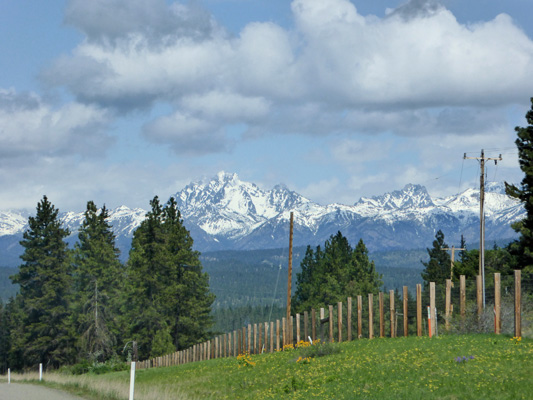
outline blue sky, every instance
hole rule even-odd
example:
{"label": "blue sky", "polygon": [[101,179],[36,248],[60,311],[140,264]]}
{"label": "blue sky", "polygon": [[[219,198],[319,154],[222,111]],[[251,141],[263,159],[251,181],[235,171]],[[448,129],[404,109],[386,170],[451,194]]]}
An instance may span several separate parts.
{"label": "blue sky", "polygon": [[488,180],[520,182],[522,175],[517,162],[514,126],[523,126],[533,92],[533,29],[527,18],[533,14],[533,3],[527,0],[434,1],[430,0],[201,0],[181,2],[168,0],[0,1],[0,210],[34,207],[45,193],[60,210],[82,211],[88,199],[112,208],[122,205],[147,208],[152,196],[168,197],[192,181],[214,176],[221,170],[233,172],[267,190],[279,182],[319,203],[354,203],[362,196],[379,195],[410,183],[423,184],[433,196],[444,196],[478,185],[479,166],[475,160],[463,160],[463,154],[477,157],[483,147],[487,156],[504,156],[498,166],[489,165]]}

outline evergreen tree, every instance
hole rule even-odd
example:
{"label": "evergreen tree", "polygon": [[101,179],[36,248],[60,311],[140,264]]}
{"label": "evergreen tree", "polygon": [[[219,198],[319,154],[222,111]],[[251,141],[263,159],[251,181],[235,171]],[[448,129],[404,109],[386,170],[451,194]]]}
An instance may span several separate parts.
{"label": "evergreen tree", "polygon": [[11,298],[5,307],[4,319],[5,323],[6,331],[8,335],[6,344],[7,348],[7,366],[15,370],[22,370],[24,366],[25,338],[24,315],[22,308],[22,296],[18,296],[15,298]]}
{"label": "evergreen tree", "polygon": [[7,370],[8,366],[8,358],[10,346],[10,342],[9,340],[10,336],[10,332],[8,322],[8,317],[7,310],[4,305],[0,298],[0,374],[5,374]]}
{"label": "evergreen tree", "polygon": [[520,200],[526,211],[526,217],[522,220],[512,225],[513,229],[520,235],[518,240],[510,245],[510,250],[516,261],[515,269],[525,269],[529,272],[533,272],[533,98],[531,98],[532,105],[530,110],[526,113],[527,127],[515,127],[518,137],[515,142],[518,149],[519,161],[520,167],[525,175],[519,188],[514,185],[506,183],[506,193],[511,196]]}
{"label": "evergreen tree", "polygon": [[323,250],[318,246],[314,252],[308,245],[304,258],[301,263],[301,272],[297,274],[296,291],[291,301],[295,312],[319,308],[342,301],[347,297],[370,293],[376,293],[382,285],[381,277],[375,270],[374,262],[368,259],[368,250],[361,239],[355,249],[351,247],[348,240],[339,232],[326,241]]}
{"label": "evergreen tree", "polygon": [[130,339],[138,341],[140,357],[159,356],[162,348],[167,350],[170,336],[174,349],[182,349],[206,339],[210,336],[208,330],[212,323],[210,309],[215,297],[209,291],[208,275],[202,272],[202,267],[199,260],[199,253],[192,249],[193,241],[182,220],[174,199],[170,199],[166,206],[162,207],[157,196],[151,202],[151,210],[134,234],[130,256],[127,266],[126,297],[123,310],[130,326],[129,333]]}
{"label": "evergreen tree", "polygon": [[63,228],[58,218],[58,211],[45,197],[38,203],[36,216],[28,219],[29,229],[23,233],[23,240],[19,243],[25,248],[21,258],[24,262],[20,267],[18,273],[12,277],[13,282],[20,285],[25,332],[24,339],[24,364],[30,366],[41,363],[55,367],[72,362],[74,354],[72,342],[73,337],[70,331],[68,302],[71,286],[71,279],[69,275],[69,252],[65,238],[69,235],[69,231]]}
{"label": "evergreen tree", "polygon": [[[462,262],[465,256],[467,249],[466,240],[464,239],[464,235],[462,234],[461,236],[459,248],[464,249],[466,250],[460,250],[459,258],[459,262],[460,260]],[[455,269],[455,264],[454,267]],[[455,273],[454,274],[455,276]]]}
{"label": "evergreen tree", "polygon": [[445,284],[446,279],[450,279],[451,269],[451,258],[447,251],[441,249],[450,247],[444,242],[444,235],[440,229],[436,234],[433,243],[433,247],[427,249],[430,261],[421,263],[426,267],[421,274],[421,276],[424,281],[424,287],[428,288],[430,282],[435,282],[437,286]]}
{"label": "evergreen tree", "polygon": [[118,300],[119,288],[123,281],[122,266],[119,260],[119,251],[115,244],[115,237],[108,222],[109,215],[105,205],[99,212],[94,202],[88,201],[85,213],[85,218],[79,231],[79,241],[75,244],[74,257],[74,280],[73,319],[78,330],[79,341],[78,345],[81,351],[81,356],[99,360],[103,360],[113,353],[118,329],[116,318],[118,311]]}
{"label": "evergreen tree", "polygon": [[[491,276],[492,274],[497,272],[501,274],[502,278],[513,275],[514,258],[513,257],[507,248],[501,248],[495,245],[492,249],[485,250],[485,268],[486,276]],[[458,281],[460,275],[465,275],[465,279],[474,279],[479,272],[479,249],[471,249],[463,252],[463,256],[461,257],[461,261],[455,262],[454,267],[454,280]],[[491,287],[493,283],[493,279],[487,279],[487,287]]]}
{"label": "evergreen tree", "polygon": [[[469,250],[463,251],[459,261],[454,262],[454,272],[453,277],[454,281],[458,282],[460,278],[460,275],[465,275],[465,278],[472,280],[478,275],[479,271],[479,249],[473,249]],[[485,253],[485,259],[486,273],[488,274],[487,264],[488,250]]]}

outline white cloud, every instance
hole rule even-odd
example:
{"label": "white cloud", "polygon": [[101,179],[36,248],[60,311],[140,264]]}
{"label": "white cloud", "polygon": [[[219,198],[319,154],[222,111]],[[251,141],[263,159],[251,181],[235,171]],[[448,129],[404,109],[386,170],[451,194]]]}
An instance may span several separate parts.
{"label": "white cloud", "polygon": [[107,128],[110,118],[109,113],[100,108],[76,103],[72,103],[59,107],[55,107],[45,102],[38,96],[32,93],[18,93],[13,90],[0,89],[0,152],[5,163],[9,159],[17,159],[21,157],[59,157],[65,154],[72,154],[86,156],[99,156],[103,154],[111,139],[103,130]]}
{"label": "white cloud", "polygon": [[336,177],[329,179],[323,179],[319,181],[313,182],[305,187],[300,189],[299,191],[302,195],[311,200],[320,204],[327,204],[330,202],[328,200],[332,197],[338,198],[338,195],[343,191],[341,183]]}
{"label": "white cloud", "polygon": [[178,111],[171,115],[161,117],[145,125],[143,129],[144,135],[151,141],[170,144],[173,151],[178,154],[192,154],[196,155],[217,152],[222,152],[228,150],[229,143],[226,139],[223,131],[217,128],[214,124],[194,116],[185,114]]}
{"label": "white cloud", "polygon": [[219,120],[232,122],[233,121],[252,121],[263,118],[268,114],[271,105],[268,101],[261,97],[248,97],[235,93],[213,91],[205,94],[194,94],[184,97],[181,102],[181,106],[185,109],[202,116],[207,119]]}
{"label": "white cloud", "polygon": [[186,6],[176,2],[168,6],[164,0],[93,0],[89,2],[82,0],[70,0],[67,5],[65,13],[65,22],[77,27],[85,33],[89,40],[105,45],[115,45],[119,40],[134,34],[141,34],[148,39],[154,45],[163,44],[177,36],[185,36],[196,39],[202,39],[219,29],[209,14],[204,10],[194,5]]}
{"label": "white cloud", "polygon": [[197,176],[201,173],[199,169],[184,163],[177,162],[167,167],[162,167],[154,163],[124,163],[107,165],[93,159],[80,160],[75,157],[66,156],[61,158],[37,158],[20,164],[15,172],[0,167],[0,183],[3,189],[0,194],[0,202],[2,210],[13,209],[23,209],[34,210],[43,195],[47,195],[51,202],[62,211],[83,211],[87,201],[92,200],[99,205],[105,204],[110,208],[115,208],[121,205],[148,209],[150,200],[157,194],[164,202],[169,195],[190,182],[191,176]]}
{"label": "white cloud", "polygon": [[[230,124],[250,122],[250,132],[263,134],[272,130],[326,135],[348,129],[370,132],[394,131],[403,135],[428,135],[439,133],[439,124],[450,124],[449,119],[436,117],[433,108],[482,107],[523,101],[533,90],[533,42],[507,15],[501,14],[492,20],[468,25],[460,24],[449,10],[432,1],[413,0],[382,18],[361,15],[349,0],[294,0],[292,4],[295,26],[293,30],[287,30],[273,23],[249,23],[236,38],[228,36],[207,12],[195,6],[144,0],[127,1],[123,0],[85,2],[76,0],[69,3],[65,20],[85,31],[87,39],[68,56],[57,60],[56,65],[42,76],[53,85],[65,85],[81,100],[125,111],[162,102],[170,103],[177,113],[192,113],[207,124]],[[236,99],[246,99],[251,101],[244,109],[241,101],[230,101],[222,107],[215,104],[224,94]],[[268,107],[270,118],[257,119]]]}

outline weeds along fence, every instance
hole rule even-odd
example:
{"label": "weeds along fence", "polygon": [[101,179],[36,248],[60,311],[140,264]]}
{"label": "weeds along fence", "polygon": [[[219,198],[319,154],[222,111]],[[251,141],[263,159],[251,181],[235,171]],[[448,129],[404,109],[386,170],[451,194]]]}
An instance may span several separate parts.
{"label": "weeds along fence", "polygon": [[418,284],[415,293],[409,293],[407,286],[403,286],[402,292],[394,291],[348,297],[346,302],[297,314],[288,320],[284,318],[269,322],[249,324],[237,330],[217,336],[210,340],[174,353],[138,362],[136,367],[140,369],[176,365],[225,357],[235,357],[243,353],[256,354],[283,350],[284,346],[293,346],[301,341],[316,340],[335,342],[349,341],[362,338],[416,336],[435,336],[443,333],[481,333],[512,334],[516,337],[533,336],[533,274],[524,274],[519,269],[512,275],[502,276],[498,273],[488,276],[485,283],[485,297],[482,290],[483,282],[479,276],[474,280],[467,280],[463,274],[458,282],[446,281],[445,285],[436,286],[432,281],[423,291],[422,285]]}

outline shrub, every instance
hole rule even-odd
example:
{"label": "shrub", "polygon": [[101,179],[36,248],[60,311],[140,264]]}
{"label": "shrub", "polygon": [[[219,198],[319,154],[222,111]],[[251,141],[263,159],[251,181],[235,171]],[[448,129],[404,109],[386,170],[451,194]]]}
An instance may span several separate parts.
{"label": "shrub", "polygon": [[339,346],[333,343],[325,342],[318,342],[310,346],[299,347],[300,351],[300,355],[303,359],[310,358],[327,356],[328,355],[340,353],[341,350]]}
{"label": "shrub", "polygon": [[[493,305],[487,304],[481,315],[477,315],[477,304],[474,302],[467,302],[465,309],[465,316],[463,320],[457,310],[450,320],[450,332],[459,334],[480,333],[494,333],[494,314]],[[510,335],[514,333],[514,300],[507,298],[503,298],[501,305],[501,333]],[[533,310],[530,302],[523,299],[522,306],[522,336],[529,336],[533,327]],[[439,324],[439,332],[445,332],[444,327],[444,318],[443,322]]]}

